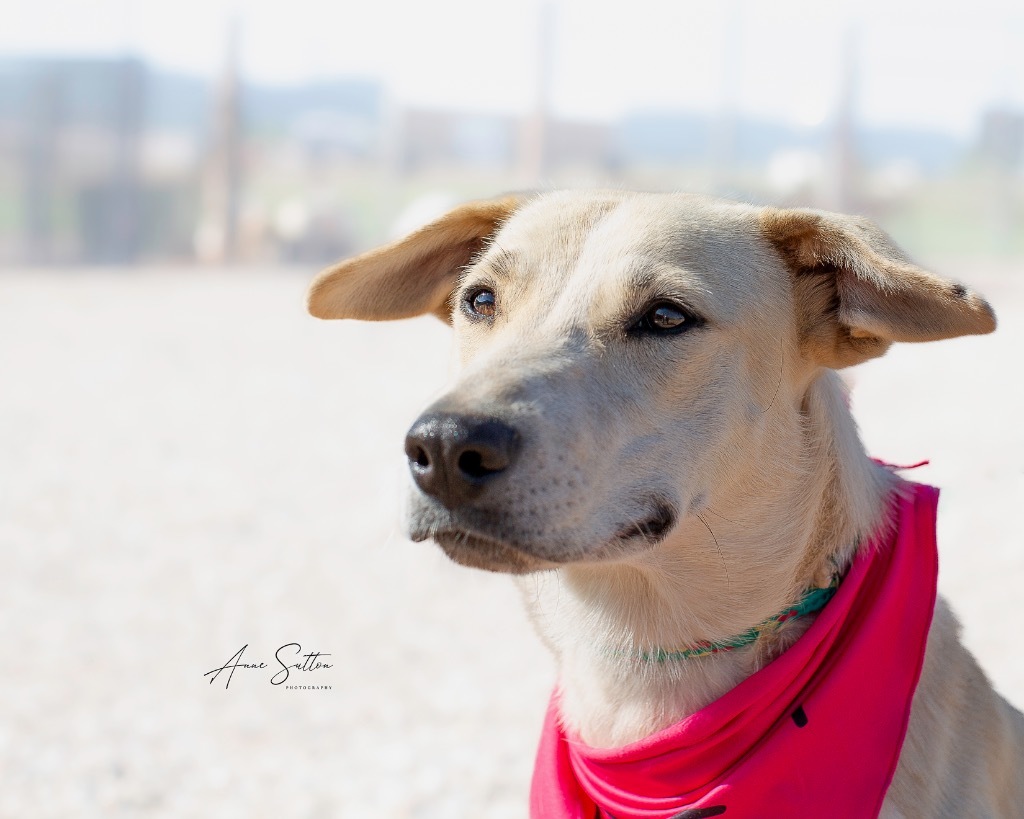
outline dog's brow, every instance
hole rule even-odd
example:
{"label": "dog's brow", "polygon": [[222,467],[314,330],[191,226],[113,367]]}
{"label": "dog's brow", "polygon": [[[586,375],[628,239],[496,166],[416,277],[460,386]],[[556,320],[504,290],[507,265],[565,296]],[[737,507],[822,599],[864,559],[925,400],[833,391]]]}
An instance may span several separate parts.
{"label": "dog's brow", "polygon": [[667,295],[676,293],[679,289],[681,279],[677,271],[673,276],[673,270],[657,263],[637,262],[625,274],[624,279],[626,292],[637,294],[646,297],[653,295]]}
{"label": "dog's brow", "polygon": [[666,298],[678,301],[687,307],[707,317],[712,309],[700,288],[695,286],[689,276],[682,270],[658,261],[638,260],[631,265],[623,275],[624,306],[627,312],[638,310],[652,298]]}
{"label": "dog's brow", "polygon": [[625,279],[626,287],[633,292],[646,292],[656,289],[659,283],[664,280],[664,276],[657,271],[646,264],[635,264],[628,272]]}
{"label": "dog's brow", "polygon": [[521,258],[518,253],[502,249],[498,249],[487,254],[479,262],[480,266],[488,270],[497,278],[510,279],[520,267]]}

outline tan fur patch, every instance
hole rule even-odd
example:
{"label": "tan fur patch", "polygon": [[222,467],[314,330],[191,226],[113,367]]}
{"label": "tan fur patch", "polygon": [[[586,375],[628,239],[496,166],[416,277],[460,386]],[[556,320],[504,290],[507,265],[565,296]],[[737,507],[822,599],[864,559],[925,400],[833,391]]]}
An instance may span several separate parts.
{"label": "tan fur patch", "polygon": [[411,317],[431,312],[450,323],[450,306],[448,299],[462,268],[479,253],[484,243],[514,211],[521,201],[518,197],[511,196],[496,200],[469,203],[461,206],[440,219],[396,242],[342,262],[322,272],[311,285],[307,304],[309,312],[317,318],[336,319],[390,320]]}
{"label": "tan fur patch", "polygon": [[920,342],[994,331],[996,318],[988,303],[962,286],[941,279],[914,265],[880,229],[863,219],[813,211],[765,209],[759,219],[764,236],[777,249],[790,268],[796,300],[801,312],[801,337],[806,356],[824,366],[840,369],[883,354],[891,342]]}

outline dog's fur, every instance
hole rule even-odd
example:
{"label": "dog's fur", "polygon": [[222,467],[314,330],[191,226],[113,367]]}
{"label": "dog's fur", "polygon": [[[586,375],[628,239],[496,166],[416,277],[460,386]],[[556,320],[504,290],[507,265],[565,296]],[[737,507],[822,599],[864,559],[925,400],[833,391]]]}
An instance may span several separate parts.
{"label": "dog's fur", "polygon": [[[900,482],[863,451],[837,370],[883,354],[892,342],[929,341],[994,330],[995,317],[985,300],[916,266],[867,220],[816,211],[761,208],[692,196],[589,192],[517,197],[464,205],[406,238],[323,272],[310,289],[309,311],[320,318],[395,319],[433,312],[453,325],[462,365],[460,376],[431,412],[494,417],[516,429],[521,443],[514,462],[472,500],[451,508],[414,487],[408,523],[413,539],[434,538],[458,563],[517,574],[536,628],[559,662],[563,718],[589,745],[613,746],[639,739],[707,705],[778,655],[808,627],[807,619],[732,652],[659,665],[642,661],[642,652],[728,638],[780,611],[808,587],[820,585],[888,520],[889,501]],[[934,618],[908,734],[883,815],[914,817],[1024,816],[1024,718],[997,695],[959,641],[957,622],[941,601]],[[654,304],[682,305],[692,316],[690,330],[670,336],[637,329],[637,322]],[[474,315],[469,304],[482,287],[496,294],[494,317]]]}

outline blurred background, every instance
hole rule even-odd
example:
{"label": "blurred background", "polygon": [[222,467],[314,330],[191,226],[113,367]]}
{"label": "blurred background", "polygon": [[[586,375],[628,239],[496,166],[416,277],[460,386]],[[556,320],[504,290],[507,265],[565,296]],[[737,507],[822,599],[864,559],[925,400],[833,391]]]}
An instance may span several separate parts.
{"label": "blurred background", "polygon": [[1010,0],[933,4],[868,0],[854,4],[733,0],[712,4],[643,0],[627,5],[543,0],[496,5],[448,0],[429,6],[391,1],[355,6],[298,0],[287,4],[214,0],[150,3],[17,2],[0,33],[0,260],[8,264],[205,262],[318,263],[366,247],[455,200],[512,189],[575,185],[698,190],[760,202],[792,202],[870,213],[922,251],[1007,257],[1023,253],[1021,179],[1024,151],[1023,12]]}
{"label": "blurred background", "polygon": [[[554,671],[508,578],[455,567],[429,544],[409,544],[399,530],[404,430],[446,381],[450,351],[446,327],[429,317],[382,326],[312,321],[302,308],[306,284],[320,266],[406,232],[462,200],[512,190],[569,186],[698,191],[763,203],[822,207],[872,216],[924,265],[983,291],[1001,318],[996,336],[900,347],[851,373],[854,409],[870,452],[896,463],[932,462],[908,476],[942,486],[940,586],[963,619],[965,640],[1005,696],[1024,705],[1024,656],[1019,649],[1024,562],[1018,511],[1024,498],[1024,382],[1018,377],[1024,330],[1024,10],[1018,0],[840,2],[721,0],[417,2],[13,0],[0,23],[0,631],[7,660],[0,684],[0,817],[356,817],[509,819],[524,816],[532,757]],[[203,676],[245,646],[253,662],[291,641],[334,658],[333,667],[301,681],[329,687],[283,691],[255,672],[237,672],[229,690]]]}

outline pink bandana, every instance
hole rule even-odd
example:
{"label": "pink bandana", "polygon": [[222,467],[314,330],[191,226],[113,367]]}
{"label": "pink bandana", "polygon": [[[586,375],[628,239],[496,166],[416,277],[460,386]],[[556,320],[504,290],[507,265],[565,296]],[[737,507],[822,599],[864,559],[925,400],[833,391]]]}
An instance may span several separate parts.
{"label": "pink bandana", "polygon": [[836,593],[803,637],[773,662],[705,708],[670,727],[634,743],[614,749],[594,749],[567,735],[559,721],[557,692],[552,696],[541,738],[531,789],[531,819],[679,819],[829,816],[833,819],[876,817],[891,781],[908,724],[911,700],[919,678],[936,597],[937,561],[935,526],[938,489],[910,483],[898,505],[898,528],[886,542],[875,542],[860,551]]}

